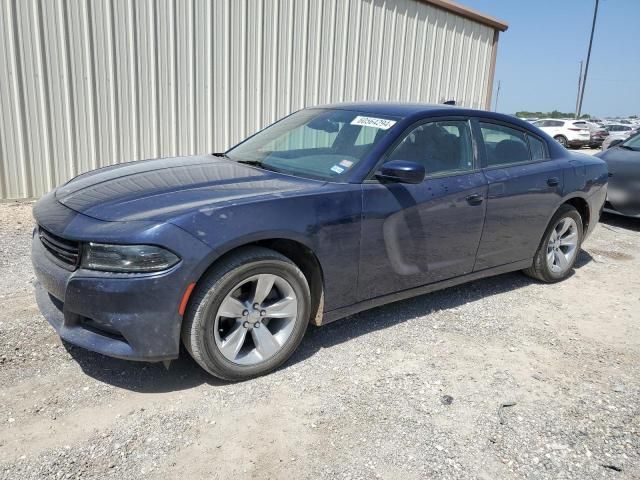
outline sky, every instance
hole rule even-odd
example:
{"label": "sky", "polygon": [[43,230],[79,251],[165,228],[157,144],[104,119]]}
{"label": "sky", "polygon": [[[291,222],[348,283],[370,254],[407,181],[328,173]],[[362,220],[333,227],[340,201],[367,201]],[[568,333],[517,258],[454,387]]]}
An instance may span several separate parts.
{"label": "sky", "polygon": [[[500,34],[492,108],[499,79],[501,84],[497,110],[506,113],[521,111],[550,111],[575,112],[580,60],[586,60],[595,0],[458,0],[459,3],[509,23],[508,30]],[[582,112],[600,117],[640,115],[640,0],[600,0],[589,69],[585,87]]]}

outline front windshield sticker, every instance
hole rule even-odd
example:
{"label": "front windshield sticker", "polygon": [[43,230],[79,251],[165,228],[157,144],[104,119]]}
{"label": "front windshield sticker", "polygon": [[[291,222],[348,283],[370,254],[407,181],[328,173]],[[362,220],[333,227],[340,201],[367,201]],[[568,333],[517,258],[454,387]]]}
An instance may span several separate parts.
{"label": "front windshield sticker", "polygon": [[344,172],[344,168],[341,167],[337,165],[333,165],[335,166],[331,167],[331,171],[335,172],[336,173],[340,174]]}
{"label": "front windshield sticker", "polygon": [[397,121],[386,119],[373,117],[357,116],[351,121],[351,125],[356,125],[376,128],[386,130],[392,127]]}
{"label": "front windshield sticker", "polygon": [[339,165],[346,168],[350,168],[353,164],[353,162],[349,160],[345,159],[344,159],[339,162]]}

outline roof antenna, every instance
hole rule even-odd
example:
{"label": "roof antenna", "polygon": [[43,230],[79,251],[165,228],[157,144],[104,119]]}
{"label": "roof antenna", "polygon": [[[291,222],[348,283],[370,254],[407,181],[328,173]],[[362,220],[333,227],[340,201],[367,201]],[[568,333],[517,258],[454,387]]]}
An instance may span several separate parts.
{"label": "roof antenna", "polygon": [[456,101],[454,100],[446,100],[448,101],[444,101],[443,104],[448,105],[454,106],[456,105]]}

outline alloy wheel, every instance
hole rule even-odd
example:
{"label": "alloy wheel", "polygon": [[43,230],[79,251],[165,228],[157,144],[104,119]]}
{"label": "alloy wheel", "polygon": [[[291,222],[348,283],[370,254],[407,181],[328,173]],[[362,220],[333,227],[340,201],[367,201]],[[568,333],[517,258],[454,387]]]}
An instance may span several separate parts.
{"label": "alloy wheel", "polygon": [[240,365],[256,365],[272,357],[280,350],[290,337],[296,323],[298,312],[298,300],[293,288],[288,281],[278,275],[265,273],[252,276],[235,285],[225,297],[217,311],[214,326],[214,335],[216,346],[227,360]]}
{"label": "alloy wheel", "polygon": [[563,217],[556,225],[552,231],[547,246],[547,264],[551,272],[558,274],[563,274],[571,267],[578,251],[579,236],[576,221],[570,217]]}

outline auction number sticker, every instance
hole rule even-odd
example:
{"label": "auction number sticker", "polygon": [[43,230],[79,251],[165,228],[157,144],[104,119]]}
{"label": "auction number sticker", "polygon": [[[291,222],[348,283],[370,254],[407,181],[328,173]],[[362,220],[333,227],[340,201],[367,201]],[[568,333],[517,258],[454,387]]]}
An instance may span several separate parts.
{"label": "auction number sticker", "polygon": [[361,116],[357,116],[352,120],[351,125],[354,125],[370,127],[386,130],[392,127],[397,121],[386,119],[373,117]]}

